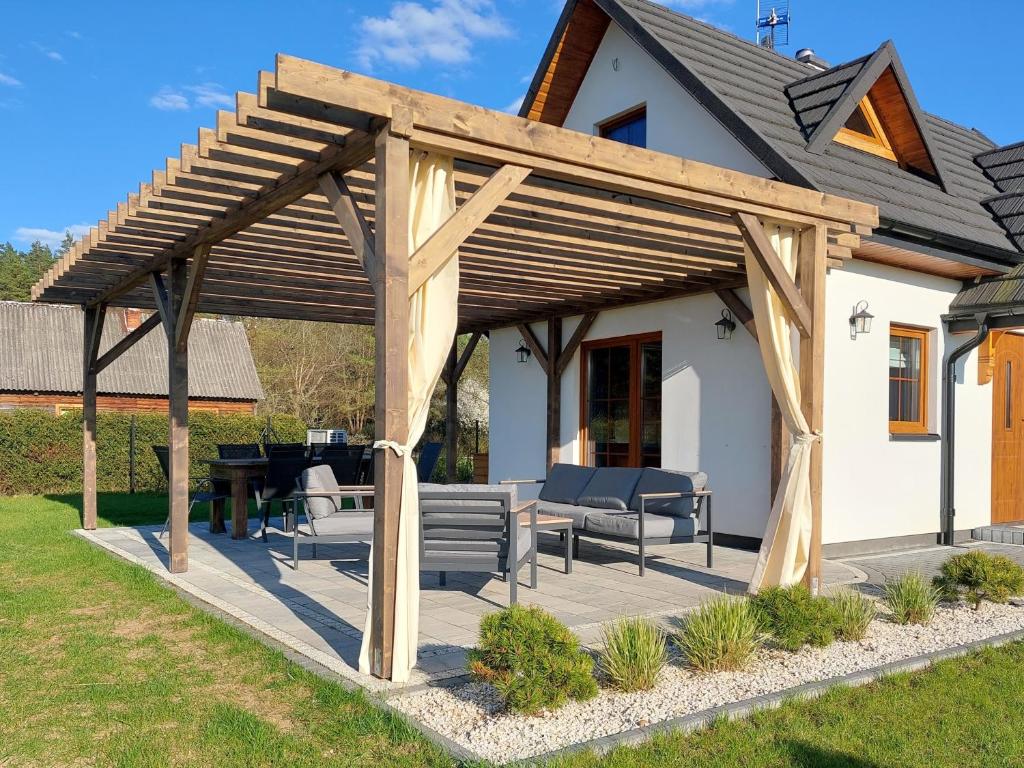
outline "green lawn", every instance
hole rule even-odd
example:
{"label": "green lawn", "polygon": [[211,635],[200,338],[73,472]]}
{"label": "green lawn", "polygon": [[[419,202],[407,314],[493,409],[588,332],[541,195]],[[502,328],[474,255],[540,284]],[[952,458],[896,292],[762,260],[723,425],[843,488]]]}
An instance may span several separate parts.
{"label": "green lawn", "polygon": [[[363,696],[316,678],[249,637],[191,607],[141,569],[121,562],[67,533],[79,521],[78,501],[70,497],[0,498],[0,766],[114,765],[121,766],[450,766],[455,761]],[[641,748],[620,750],[603,759],[581,754],[552,764],[566,768],[657,766],[901,767],[1024,766],[1024,646],[1018,645],[943,664],[923,674],[898,676],[857,690],[838,690],[815,702],[797,702],[740,723],[726,723],[698,734],[661,737]],[[107,495],[99,501],[103,525],[163,521],[166,500],[160,497]]]}

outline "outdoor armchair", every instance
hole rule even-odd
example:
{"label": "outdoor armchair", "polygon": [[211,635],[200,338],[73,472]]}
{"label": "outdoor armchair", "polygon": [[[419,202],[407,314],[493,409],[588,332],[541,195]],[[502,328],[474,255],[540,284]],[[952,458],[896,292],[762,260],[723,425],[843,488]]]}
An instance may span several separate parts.
{"label": "outdoor armchair", "polygon": [[[517,603],[518,572],[526,562],[530,562],[530,588],[537,587],[537,514],[535,501],[517,505],[515,489],[496,485],[446,485],[424,484],[419,491],[421,539],[420,570],[439,573],[440,585],[445,586],[447,572],[499,573],[509,582],[510,604]],[[530,526],[521,526],[519,515],[529,514]]]}
{"label": "outdoor armchair", "polygon": [[317,544],[371,542],[373,537],[373,512],[359,509],[345,509],[344,499],[355,500],[373,496],[374,490],[372,486],[347,486],[339,485],[329,465],[320,464],[303,470],[298,481],[299,488],[291,495],[306,519],[307,531],[302,530],[297,518],[292,530],[293,542],[293,568],[298,570],[299,546],[307,543],[313,546],[313,556],[315,560]]}

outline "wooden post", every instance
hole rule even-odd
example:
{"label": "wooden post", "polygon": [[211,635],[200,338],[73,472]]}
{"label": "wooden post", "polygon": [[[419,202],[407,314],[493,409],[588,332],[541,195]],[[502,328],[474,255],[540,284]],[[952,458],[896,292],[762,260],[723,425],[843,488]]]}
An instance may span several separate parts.
{"label": "wooden post", "polygon": [[446,481],[453,484],[457,479],[458,439],[458,375],[457,371],[458,361],[458,335],[456,335],[446,363],[444,379],[446,383],[446,428],[445,432],[446,448]]}
{"label": "wooden post", "polygon": [[[823,399],[824,383],[826,280],[827,258],[827,229],[821,224],[804,231],[801,235],[799,254],[800,293],[809,310],[810,317],[809,334],[800,340],[800,381],[803,413],[812,432],[820,433],[823,428]],[[819,592],[821,583],[822,545],[822,466],[823,446],[819,439],[812,448],[810,477],[812,505],[812,527],[808,568],[804,581],[814,594]]]}
{"label": "wooden post", "polygon": [[[408,274],[410,253],[408,228],[409,206],[409,145],[407,137],[393,134],[394,124],[390,123],[379,134],[376,141],[376,190],[375,273],[378,281],[375,290],[376,369],[375,438],[404,445],[408,439],[408,355],[409,309]],[[392,672],[398,533],[402,489],[403,459],[388,448],[375,451],[375,495],[371,590],[373,607],[370,625],[370,665],[373,676],[390,679]]]}
{"label": "wooden post", "polygon": [[561,373],[558,369],[557,363],[562,350],[562,318],[552,318],[548,320],[547,349],[547,469],[550,470],[552,466],[560,460],[561,438]]}
{"label": "wooden post", "polygon": [[188,275],[186,259],[173,259],[168,270],[169,283],[166,307],[168,321],[166,329],[168,356],[169,444],[169,534],[170,573],[181,573],[188,570],[189,445],[188,417],[188,345],[177,345],[175,330],[179,314],[184,311],[183,302]]}
{"label": "wooden post", "polygon": [[95,530],[97,523],[96,448],[97,374],[96,363],[106,310],[105,305],[85,308],[84,317],[83,356],[83,514],[82,525],[85,530]]}

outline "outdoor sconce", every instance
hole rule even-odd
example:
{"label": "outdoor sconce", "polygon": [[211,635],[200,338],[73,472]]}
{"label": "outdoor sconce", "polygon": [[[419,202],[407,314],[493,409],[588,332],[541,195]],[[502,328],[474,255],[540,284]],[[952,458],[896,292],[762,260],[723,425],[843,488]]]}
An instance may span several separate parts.
{"label": "outdoor sconce", "polygon": [[721,319],[715,323],[717,340],[730,340],[736,328],[736,324],[733,319],[731,312],[727,309],[723,309],[721,313]]}
{"label": "outdoor sconce", "polygon": [[532,351],[525,345],[525,341],[521,339],[519,345],[516,350],[517,358],[519,363],[527,363]]}
{"label": "outdoor sconce", "polygon": [[856,339],[857,335],[864,333],[870,333],[872,320],[874,315],[867,311],[868,302],[862,300],[856,304],[849,319],[851,339]]}

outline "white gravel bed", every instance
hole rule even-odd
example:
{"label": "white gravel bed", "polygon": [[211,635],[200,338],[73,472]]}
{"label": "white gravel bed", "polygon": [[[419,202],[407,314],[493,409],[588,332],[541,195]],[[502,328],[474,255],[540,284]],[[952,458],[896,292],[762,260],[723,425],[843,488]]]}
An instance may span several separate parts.
{"label": "white gravel bed", "polygon": [[665,668],[654,691],[626,694],[603,688],[594,700],[571,703],[556,711],[530,717],[506,713],[492,687],[479,682],[448,688],[435,688],[390,700],[391,705],[484,758],[499,763],[531,757],[578,743],[817,681],[837,677],[959,645],[1024,629],[1024,608],[986,603],[977,612],[967,607],[939,607],[930,626],[899,626],[881,615],[872,624],[866,638],[859,643],[837,642],[825,649],[806,648],[796,653],[764,648],[746,671],[701,674],[683,666],[677,658]]}

